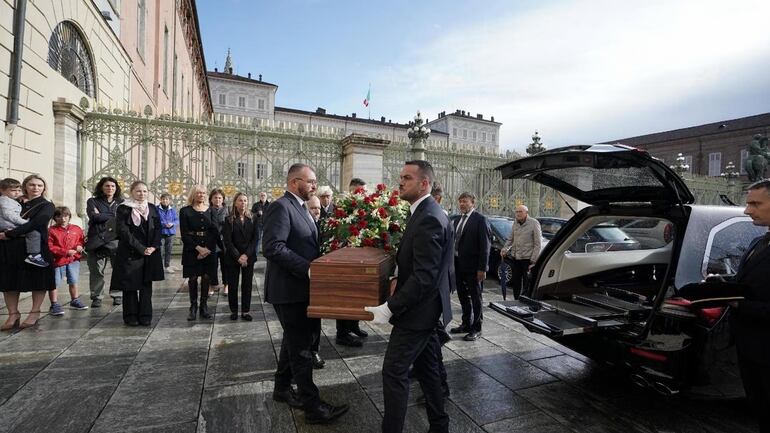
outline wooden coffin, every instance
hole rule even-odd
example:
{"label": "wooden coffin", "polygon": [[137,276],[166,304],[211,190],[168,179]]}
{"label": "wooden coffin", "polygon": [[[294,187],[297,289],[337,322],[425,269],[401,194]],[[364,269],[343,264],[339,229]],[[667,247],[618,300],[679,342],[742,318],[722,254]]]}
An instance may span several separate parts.
{"label": "wooden coffin", "polygon": [[307,311],[308,317],[318,318],[360,320],[373,320],[372,314],[363,310],[365,306],[377,306],[384,302],[389,288],[388,278],[392,271],[394,264],[393,258],[382,250],[370,247],[353,248],[349,247],[337,250],[318,258],[311,263],[310,282],[310,303]]}

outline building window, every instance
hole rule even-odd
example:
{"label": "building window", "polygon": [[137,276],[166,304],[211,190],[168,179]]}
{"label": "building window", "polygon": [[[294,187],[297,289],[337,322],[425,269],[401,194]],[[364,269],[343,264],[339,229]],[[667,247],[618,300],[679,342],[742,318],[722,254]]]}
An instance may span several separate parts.
{"label": "building window", "polygon": [[238,106],[242,108],[246,108],[245,107],[246,98],[243,96],[239,96],[238,102]]}
{"label": "building window", "polygon": [[709,164],[708,175],[713,177],[716,176],[720,176],[721,172],[721,152],[715,152],[713,153],[709,153]]}
{"label": "building window", "polygon": [[491,134],[491,142],[494,143],[495,143],[495,134]]}
{"label": "building window", "polygon": [[167,94],[168,70],[169,44],[169,33],[168,29],[164,24],[164,35],[163,42],[164,46],[163,61],[163,81],[162,86],[163,92]]}
{"label": "building window", "polygon": [[749,156],[749,151],[744,149],[745,150],[741,150],[740,159],[740,165],[739,170],[741,175],[746,175],[747,173],[745,169],[745,163]]}
{"label": "building window", "polygon": [[138,0],[137,7],[137,51],[144,60],[145,54],[146,28],[146,0]]}
{"label": "building window", "polygon": [[266,174],[266,169],[265,164],[259,163],[257,163],[255,167],[255,178],[259,180],[264,178]]}
{"label": "building window", "polygon": [[453,128],[453,137],[457,137],[457,128]]}
{"label": "building window", "polygon": [[236,163],[236,165],[237,175],[242,178],[246,178],[247,164],[248,163],[240,161]]}
{"label": "building window", "polygon": [[477,133],[476,131],[472,131],[472,138],[474,141],[477,140]]}
{"label": "building window", "polygon": [[219,94],[219,105],[225,106],[226,104],[226,94],[222,93],[223,94]]}
{"label": "building window", "polygon": [[482,132],[482,142],[486,142],[487,140],[487,136],[486,132]]}
{"label": "building window", "polygon": [[258,109],[260,110],[264,110],[265,106],[265,101],[263,99],[259,99],[258,102]]}
{"label": "building window", "polygon": [[96,92],[95,85],[95,74],[92,61],[92,57],[87,48],[84,37],[80,33],[76,26],[70,22],[65,21],[60,23],[55,27],[49,40],[48,55],[48,65],[58,72],[70,82],[90,97],[95,97]]}
{"label": "building window", "polygon": [[463,129],[463,138],[466,139],[467,139],[468,135],[468,133],[467,129]]}

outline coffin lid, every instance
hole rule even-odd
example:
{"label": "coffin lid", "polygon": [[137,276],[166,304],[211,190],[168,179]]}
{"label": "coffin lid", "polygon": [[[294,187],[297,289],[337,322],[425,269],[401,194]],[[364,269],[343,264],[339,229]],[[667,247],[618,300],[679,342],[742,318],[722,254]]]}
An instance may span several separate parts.
{"label": "coffin lid", "polygon": [[389,259],[388,254],[383,250],[371,247],[346,247],[331,252],[314,260],[313,263],[322,264],[334,264],[367,265],[378,264]]}
{"label": "coffin lid", "polygon": [[596,144],[571,146],[548,150],[535,155],[510,162],[495,168],[501,171],[503,179],[526,179],[540,183],[589,204],[644,202],[663,202],[673,204],[692,204],[695,198],[682,179],[676,172],[661,161],[650,156],[646,151],[620,144]]}

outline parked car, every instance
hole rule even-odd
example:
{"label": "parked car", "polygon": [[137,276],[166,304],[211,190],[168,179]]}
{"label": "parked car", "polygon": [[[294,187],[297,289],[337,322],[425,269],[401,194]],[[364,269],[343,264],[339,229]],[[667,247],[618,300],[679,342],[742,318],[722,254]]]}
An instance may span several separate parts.
{"label": "parked car", "polygon": [[[609,222],[605,222],[595,226],[583,233],[568,250],[572,252],[587,252],[586,248],[590,248],[594,251],[601,249],[608,251],[627,250],[632,250],[641,248],[640,242],[630,236],[616,225]],[[550,217],[538,217],[536,218],[540,223],[544,238],[552,239],[559,230],[565,225],[568,220],[562,218]]]}
{"label": "parked car", "polygon": [[[492,215],[487,217],[490,226],[491,238],[490,246],[489,267],[487,274],[487,278],[499,279],[498,271],[501,258],[500,253],[505,243],[510,236],[514,219],[509,217],[503,216]],[[458,214],[449,215],[450,220],[453,224],[462,215]],[[543,238],[543,245],[547,244],[548,240]],[[507,281],[512,280],[509,274]]]}
{"label": "parked car", "polygon": [[[640,150],[621,145],[584,145],[550,150],[500,166],[503,179],[526,179],[543,184],[588,204],[559,229],[541,253],[532,271],[529,287],[530,296],[489,304],[495,311],[588,357],[626,369],[633,382],[669,395],[682,391],[712,398],[738,397],[742,394],[734,347],[729,334],[729,305],[709,292],[709,286],[700,283],[711,274],[720,274],[729,280],[751,240],[763,233],[737,206],[693,206],[694,197],[682,179],[669,167]],[[584,252],[570,250],[576,241],[589,230],[618,220],[654,220],[659,225],[671,224],[671,242],[623,250],[585,248]]]}
{"label": "parked car", "polygon": [[625,220],[620,220],[616,221],[624,232],[632,237],[639,242],[642,248],[658,248],[666,245],[673,240],[673,224],[664,220],[652,219],[636,219],[631,221]]}

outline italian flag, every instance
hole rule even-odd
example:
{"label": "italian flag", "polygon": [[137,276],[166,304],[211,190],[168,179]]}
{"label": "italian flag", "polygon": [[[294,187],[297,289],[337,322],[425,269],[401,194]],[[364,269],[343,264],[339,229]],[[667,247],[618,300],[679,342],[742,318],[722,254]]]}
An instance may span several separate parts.
{"label": "italian flag", "polygon": [[370,93],[371,95],[371,90],[370,87],[365,98],[363,101],[363,105],[366,107],[368,107],[371,100]]}

